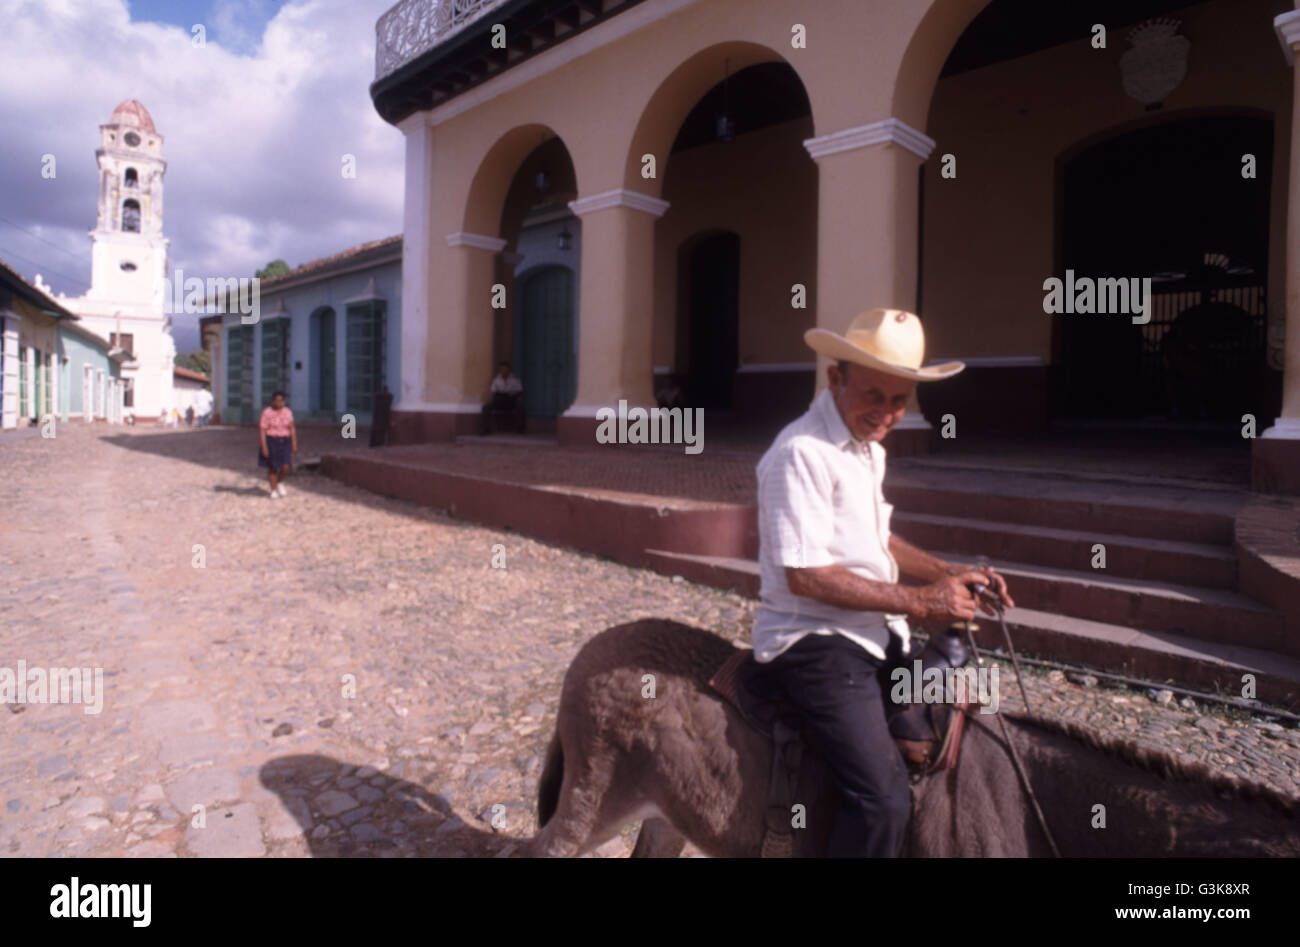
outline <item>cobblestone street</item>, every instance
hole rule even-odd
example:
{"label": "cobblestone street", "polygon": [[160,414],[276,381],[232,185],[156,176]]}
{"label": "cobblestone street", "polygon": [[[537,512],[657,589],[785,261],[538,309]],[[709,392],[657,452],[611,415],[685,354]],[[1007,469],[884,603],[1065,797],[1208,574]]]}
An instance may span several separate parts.
{"label": "cobblestone street", "polygon": [[[308,472],[289,477],[287,497],[271,501],[255,464],[255,433],[248,429],[133,430],[63,424],[56,438],[0,435],[0,478],[9,500],[0,543],[0,667],[103,667],[103,712],[66,704],[8,704],[0,715],[0,854],[14,856],[92,855],[195,856],[480,856],[508,854],[535,830],[536,787],[565,669],[582,642],[609,625],[649,616],[676,618],[746,642],[756,603],[738,596],[460,522],[439,512],[365,493]],[[1300,730],[1239,713],[1061,680],[1028,676],[1039,705],[1294,793],[1300,792]],[[301,458],[338,448],[336,430],[303,429]],[[1018,696],[1010,672],[1003,674],[1002,704],[1014,710]],[[596,853],[626,855],[632,829]],[[493,545],[504,545],[506,569],[492,569]],[[488,824],[497,805],[505,824]],[[191,824],[200,805],[205,826]]]}

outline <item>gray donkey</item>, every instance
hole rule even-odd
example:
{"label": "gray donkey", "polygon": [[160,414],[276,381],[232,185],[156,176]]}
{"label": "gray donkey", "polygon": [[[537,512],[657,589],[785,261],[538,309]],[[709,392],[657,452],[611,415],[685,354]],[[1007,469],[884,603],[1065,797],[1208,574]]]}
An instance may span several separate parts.
{"label": "gray donkey", "polygon": [[[520,856],[575,856],[602,844],[635,820],[642,821],[633,857],[677,857],[688,840],[711,857],[758,857],[762,841],[773,750],[770,740],[748,725],[737,710],[710,689],[708,679],[733,651],[733,644],[710,632],[668,620],[647,619],[606,629],[583,646],[565,675],[556,728],[539,785],[539,833],[520,850]],[[1064,722],[1014,717],[1005,714],[1011,735],[1062,855],[1114,857],[1300,855],[1300,786],[1295,797],[1212,773],[1207,768]],[[923,778],[913,786],[913,810],[903,854],[911,856],[1047,856],[1051,853],[993,716],[971,712],[956,767]],[[815,856],[824,853],[835,803],[834,789],[824,764],[806,768],[795,798],[806,807],[806,828],[795,829],[795,856]],[[654,697],[647,695],[648,675],[653,675]]]}

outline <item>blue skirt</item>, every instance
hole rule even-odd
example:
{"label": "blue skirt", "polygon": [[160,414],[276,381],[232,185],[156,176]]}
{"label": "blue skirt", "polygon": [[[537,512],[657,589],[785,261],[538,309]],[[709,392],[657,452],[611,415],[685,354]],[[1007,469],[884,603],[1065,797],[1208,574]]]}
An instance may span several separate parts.
{"label": "blue skirt", "polygon": [[260,443],[258,447],[258,465],[278,472],[285,466],[291,464],[292,454],[292,437],[267,436],[266,440],[269,457],[262,457]]}

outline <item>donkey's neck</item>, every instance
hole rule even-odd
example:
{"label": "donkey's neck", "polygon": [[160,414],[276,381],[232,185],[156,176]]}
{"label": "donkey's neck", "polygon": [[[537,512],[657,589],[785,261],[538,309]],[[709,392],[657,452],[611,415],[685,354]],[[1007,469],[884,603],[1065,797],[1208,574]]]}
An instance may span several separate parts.
{"label": "donkey's neck", "polygon": [[[1007,717],[1007,728],[1063,856],[1116,856],[1120,857],[1300,855],[1300,799],[1216,775],[1203,766],[1182,764],[1161,751],[1144,748],[1122,738],[1108,738],[1080,726],[1056,721],[1032,721]],[[1048,855],[1045,839],[1004,743],[1001,729],[989,714],[970,726],[959,768],[974,767],[984,772],[958,774],[954,790],[985,801],[986,813],[1028,855]],[[1011,792],[988,791],[997,787]]]}

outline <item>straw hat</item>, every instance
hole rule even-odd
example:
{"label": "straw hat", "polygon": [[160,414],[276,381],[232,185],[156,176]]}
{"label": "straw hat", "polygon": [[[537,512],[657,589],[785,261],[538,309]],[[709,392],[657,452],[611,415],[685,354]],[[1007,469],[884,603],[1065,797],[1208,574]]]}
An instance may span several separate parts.
{"label": "straw hat", "polygon": [[835,362],[848,361],[893,375],[920,381],[940,380],[956,375],[966,367],[959,360],[922,369],[925,347],[924,331],[919,317],[913,313],[896,309],[877,308],[859,314],[850,324],[844,336],[819,328],[808,330],[804,337],[806,343],[816,352]]}

